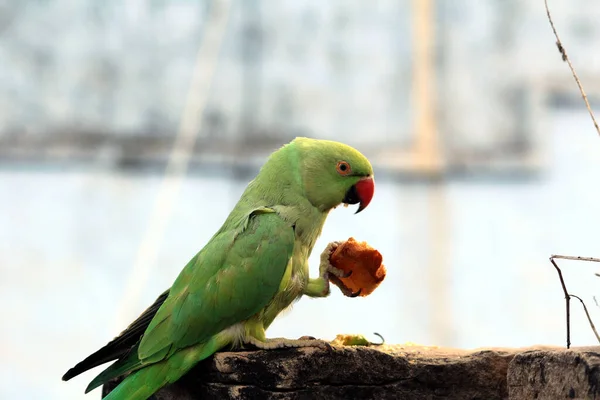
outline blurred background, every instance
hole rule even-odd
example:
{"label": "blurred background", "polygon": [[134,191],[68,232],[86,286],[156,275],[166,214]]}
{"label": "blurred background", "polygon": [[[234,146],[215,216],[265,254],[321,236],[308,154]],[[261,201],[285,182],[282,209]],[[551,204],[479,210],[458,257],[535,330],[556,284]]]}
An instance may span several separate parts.
{"label": "blurred background", "polygon": [[[217,230],[268,154],[298,135],[337,140],[357,147],[373,161],[378,186],[370,208],[355,217],[353,208],[333,210],[312,256],[312,273],[317,275],[319,254],[329,241],[354,237],[380,249],[389,272],[385,281],[369,298],[346,299],[337,290],[327,299],[303,299],[270,327],[269,336],[334,338],[337,333],[382,334],[389,343],[414,343],[467,348],[565,343],[564,301],[557,275],[547,259],[553,253],[599,257],[600,197],[600,143],[566,64],[561,61],[541,0],[384,0],[376,2],[346,1],[213,1],[157,0],[142,1],[0,0],[0,303],[0,398],[79,399],[97,369],[66,384],[59,379],[68,368],[110,340],[169,286],[185,264]],[[600,2],[589,0],[551,2],[557,28],[593,104],[600,94]],[[600,293],[599,264],[562,261],[568,288],[588,301],[592,317],[600,317],[592,296]],[[573,304],[573,345],[596,344],[580,308]]]}

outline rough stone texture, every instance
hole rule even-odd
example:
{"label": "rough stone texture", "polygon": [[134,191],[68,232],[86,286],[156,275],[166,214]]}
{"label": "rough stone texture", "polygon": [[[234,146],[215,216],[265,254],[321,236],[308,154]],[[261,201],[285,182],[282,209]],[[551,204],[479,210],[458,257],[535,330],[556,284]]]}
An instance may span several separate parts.
{"label": "rough stone texture", "polygon": [[[351,398],[372,399],[504,399],[508,397],[506,371],[517,350],[503,349],[491,349],[470,351],[417,346],[335,347],[328,350],[310,348],[264,351],[222,352],[200,364],[175,384],[165,387],[154,396],[154,400],[224,399],[228,398],[243,399],[347,399]],[[114,386],[105,385],[104,394]]]}
{"label": "rough stone texture", "polygon": [[535,350],[527,351],[517,354],[509,365],[508,375],[509,399],[600,399],[600,346],[575,348],[570,350]]}
{"label": "rough stone texture", "polygon": [[[536,399],[600,399],[600,346],[566,349],[554,347],[541,347],[517,349],[485,349],[469,351],[464,350],[406,345],[368,347],[335,346],[329,350],[310,348],[263,351],[222,352],[200,364],[179,381],[159,391],[152,400],[234,399],[409,399],[456,399],[483,400],[506,399],[513,400]],[[103,387],[103,395],[114,387],[113,383]]]}

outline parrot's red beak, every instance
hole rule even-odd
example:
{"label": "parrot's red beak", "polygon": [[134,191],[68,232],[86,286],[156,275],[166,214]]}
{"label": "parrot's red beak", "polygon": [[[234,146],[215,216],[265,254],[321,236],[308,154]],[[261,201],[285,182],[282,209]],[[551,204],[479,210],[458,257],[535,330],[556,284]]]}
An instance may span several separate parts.
{"label": "parrot's red beak", "polygon": [[351,204],[355,204],[360,203],[359,207],[356,212],[356,214],[362,211],[368,206],[372,199],[375,190],[374,181],[372,177],[365,177],[360,180],[348,190],[343,201],[344,203]]}

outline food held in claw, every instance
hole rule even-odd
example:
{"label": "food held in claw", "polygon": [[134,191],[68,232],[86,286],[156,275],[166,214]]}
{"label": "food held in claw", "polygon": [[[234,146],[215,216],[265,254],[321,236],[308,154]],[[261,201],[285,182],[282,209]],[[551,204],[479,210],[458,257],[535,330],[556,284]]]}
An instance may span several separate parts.
{"label": "food held in claw", "polygon": [[353,293],[358,293],[360,290],[359,296],[366,296],[372,293],[384,279],[386,275],[386,269],[382,262],[382,256],[377,250],[370,246],[365,242],[358,242],[352,237],[342,243],[331,253],[330,260],[331,265],[347,273],[352,273],[346,278],[341,277],[337,279],[330,279],[332,283],[338,285],[342,284]]}

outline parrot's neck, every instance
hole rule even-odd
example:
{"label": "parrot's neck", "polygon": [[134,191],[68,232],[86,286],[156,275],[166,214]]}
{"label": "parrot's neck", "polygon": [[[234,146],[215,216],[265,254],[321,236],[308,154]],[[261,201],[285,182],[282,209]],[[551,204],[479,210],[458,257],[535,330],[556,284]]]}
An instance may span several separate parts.
{"label": "parrot's neck", "polygon": [[260,199],[260,204],[254,204],[254,206],[270,207],[276,210],[281,217],[295,227],[296,237],[296,245],[300,247],[307,260],[317,240],[320,235],[329,210],[322,210],[314,206],[307,197],[301,172],[304,167],[301,161],[300,151],[295,142],[291,142],[272,154],[257,176],[248,186],[246,190],[250,195],[241,197]]}
{"label": "parrot's neck", "polygon": [[315,207],[306,196],[304,183],[300,172],[302,168],[298,150],[293,142],[272,153],[254,180],[250,182],[235,208],[241,212],[234,212],[238,215],[247,215],[255,209],[261,207],[266,207],[275,209],[281,217],[295,227],[297,241],[307,248],[309,254],[320,234],[329,210],[323,211]]}
{"label": "parrot's neck", "polygon": [[290,210],[286,209],[282,210],[280,213],[284,219],[288,220],[295,225],[296,239],[302,246],[306,247],[308,259],[314,246],[322,231],[328,212],[322,212],[311,205],[308,207],[303,207],[299,210],[295,209]]}

